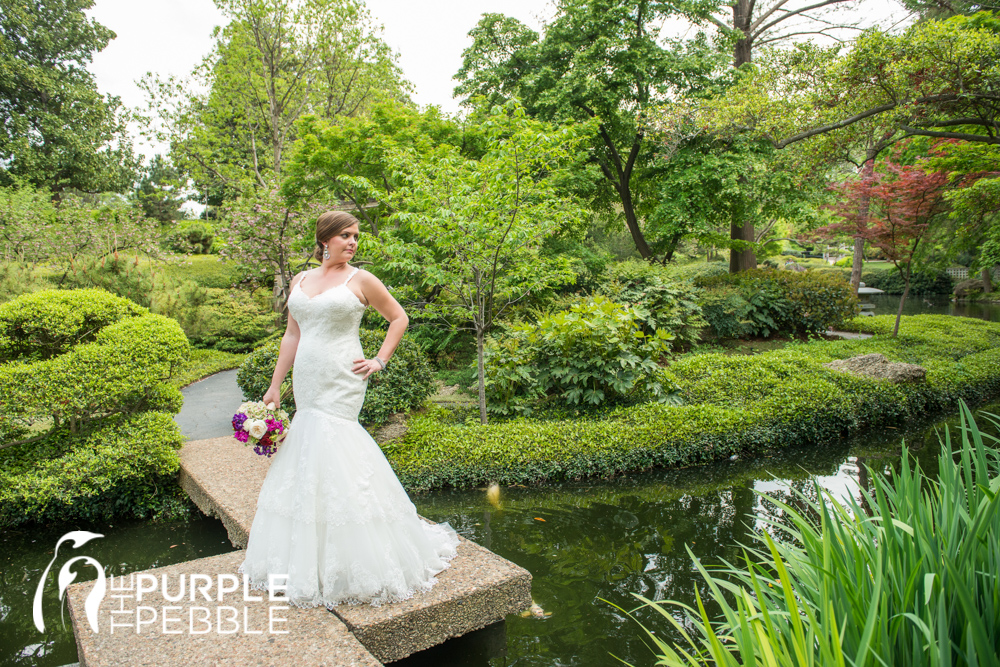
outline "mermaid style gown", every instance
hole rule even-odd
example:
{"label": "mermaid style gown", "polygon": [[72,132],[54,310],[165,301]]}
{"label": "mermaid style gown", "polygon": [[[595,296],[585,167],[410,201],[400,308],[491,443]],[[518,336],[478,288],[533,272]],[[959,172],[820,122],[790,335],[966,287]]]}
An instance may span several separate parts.
{"label": "mermaid style gown", "polygon": [[353,360],[364,357],[359,338],[359,326],[365,307],[346,285],[357,272],[356,267],[342,284],[309,298],[301,289],[301,280],[289,295],[288,309],[299,324],[301,334],[294,362],[293,383],[296,411],[286,436],[273,458],[260,492],[243,562],[237,573],[246,574],[252,589],[268,589],[268,574],[289,575],[275,578],[277,584],[287,581],[286,602],[299,607],[334,606],[342,603],[379,605],[408,599],[417,591],[428,591],[437,581],[434,575],[446,568],[456,553],[459,538],[450,524],[430,524],[422,520],[377,444],[357,420],[368,382],[352,371]]}

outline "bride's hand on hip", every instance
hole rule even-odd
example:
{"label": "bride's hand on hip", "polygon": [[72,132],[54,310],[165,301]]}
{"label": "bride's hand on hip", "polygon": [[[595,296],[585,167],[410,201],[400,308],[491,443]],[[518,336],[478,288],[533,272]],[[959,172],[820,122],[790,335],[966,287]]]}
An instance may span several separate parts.
{"label": "bride's hand on hip", "polygon": [[362,380],[366,379],[373,373],[382,369],[382,368],[378,361],[374,359],[362,359],[355,359],[352,371],[357,374],[363,373]]}

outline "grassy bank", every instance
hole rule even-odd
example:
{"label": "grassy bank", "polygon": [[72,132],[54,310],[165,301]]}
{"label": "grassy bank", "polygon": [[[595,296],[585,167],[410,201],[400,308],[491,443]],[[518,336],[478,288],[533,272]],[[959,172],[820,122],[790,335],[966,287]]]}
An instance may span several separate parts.
{"label": "grassy bank", "polygon": [[[852,328],[876,334],[872,339],[849,341],[811,341],[752,356],[696,355],[680,360],[663,371],[666,380],[675,381],[687,404],[675,407],[657,404],[621,407],[594,418],[542,420],[519,419],[488,425],[454,423],[443,408],[432,408],[412,418],[406,436],[384,448],[390,462],[407,489],[422,490],[446,486],[467,487],[496,481],[503,484],[610,475],[657,466],[688,466],[743,453],[755,453],[790,445],[819,444],[876,427],[897,426],[915,417],[956,409],[959,398],[973,404],[1000,394],[1000,324],[964,318],[925,315],[905,318],[898,338],[889,338],[893,318],[888,316],[855,320]],[[928,370],[926,383],[901,385],[849,376],[822,368],[827,361],[878,352],[890,360],[919,364]]]}

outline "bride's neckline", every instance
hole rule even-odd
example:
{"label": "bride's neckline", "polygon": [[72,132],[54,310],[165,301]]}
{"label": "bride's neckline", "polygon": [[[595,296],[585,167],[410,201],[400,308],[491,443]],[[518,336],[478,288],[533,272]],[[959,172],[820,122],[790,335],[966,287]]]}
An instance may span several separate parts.
{"label": "bride's neckline", "polygon": [[[331,292],[341,287],[345,287],[358,271],[358,267],[353,267],[353,269],[346,279],[342,283],[326,289],[312,296],[308,295],[301,286],[309,272],[301,279],[296,284],[299,290],[307,299],[311,301],[329,292]],[[360,299],[352,291],[352,296],[360,305],[364,306]]]}

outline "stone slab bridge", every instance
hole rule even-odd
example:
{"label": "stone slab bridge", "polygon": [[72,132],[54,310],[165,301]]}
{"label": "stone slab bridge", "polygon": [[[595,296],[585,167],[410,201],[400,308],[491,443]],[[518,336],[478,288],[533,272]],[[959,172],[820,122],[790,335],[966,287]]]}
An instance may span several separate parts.
{"label": "stone slab bridge", "polygon": [[[245,591],[260,601],[245,601],[242,576],[235,573],[243,558],[258,496],[271,461],[230,437],[186,442],[180,453],[179,482],[203,513],[220,518],[238,551],[108,578],[105,594],[96,609],[97,632],[89,622],[86,599],[98,580],[71,584],[66,591],[81,667],[129,665],[295,665],[377,667],[503,620],[531,606],[531,575],[527,571],[463,537],[449,568],[437,575],[438,582],[429,593],[419,593],[404,602],[376,607],[365,605],[338,605],[332,613],[324,607],[301,608],[285,604],[280,596],[271,601],[266,591]],[[164,580],[168,597],[176,597],[182,573],[187,575],[188,591],[178,600],[164,598]],[[200,575],[197,596],[191,575]]]}

